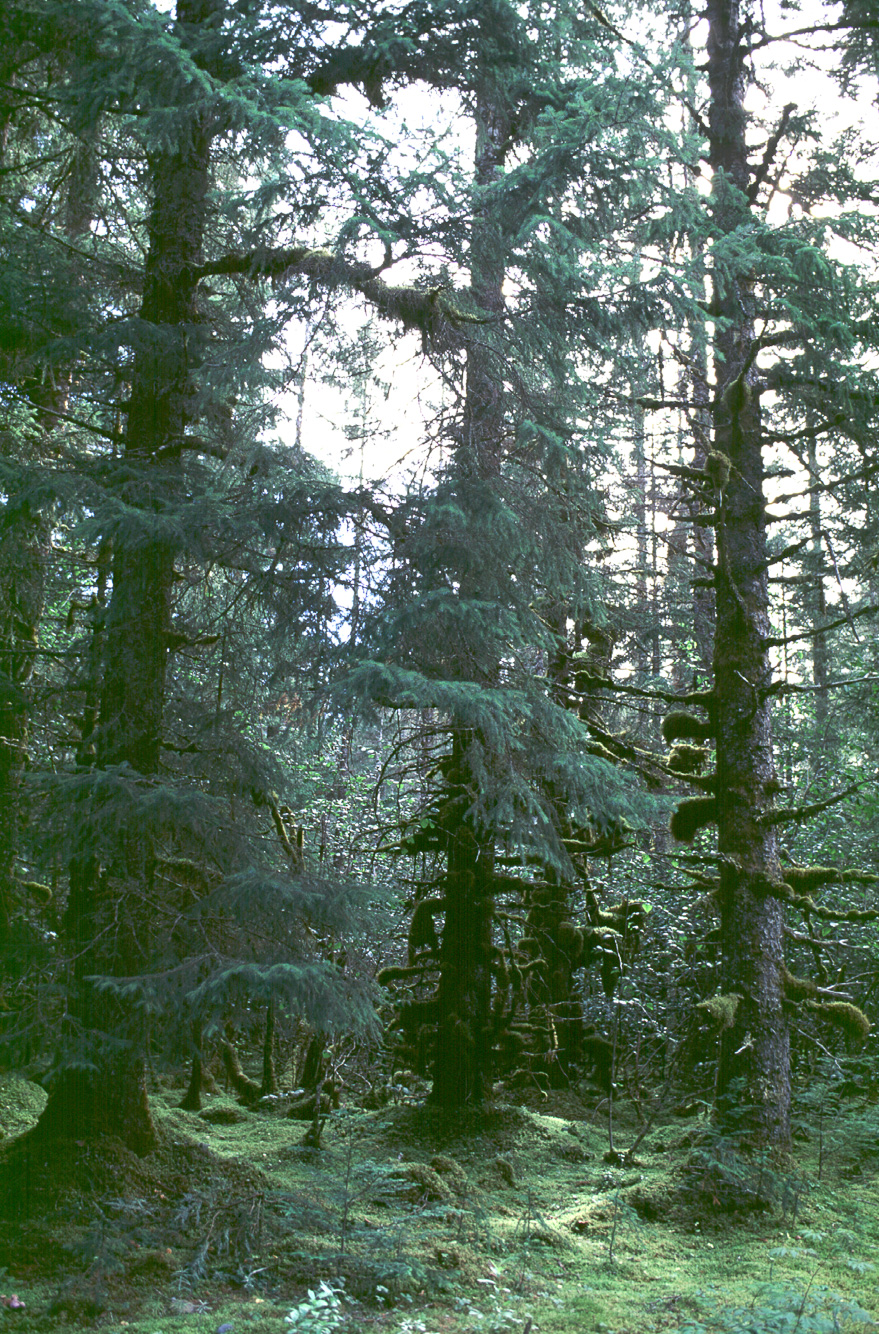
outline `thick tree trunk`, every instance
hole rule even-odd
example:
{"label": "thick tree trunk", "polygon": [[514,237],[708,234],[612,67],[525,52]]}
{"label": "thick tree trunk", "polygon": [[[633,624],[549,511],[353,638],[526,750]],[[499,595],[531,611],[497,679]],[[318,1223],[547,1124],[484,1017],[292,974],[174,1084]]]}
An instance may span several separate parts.
{"label": "thick tree trunk", "polygon": [[[721,1119],[727,1126],[744,1130],[750,1141],[786,1148],[790,1137],[789,1023],[782,1004],[783,920],[781,903],[767,891],[780,878],[774,831],[759,822],[768,805],[774,773],[767,687],[770,682],[767,557],[760,408],[751,367],[754,301],[751,275],[744,262],[736,273],[728,266],[715,284],[714,298],[718,317],[714,346],[718,394],[713,448],[729,460],[729,477],[718,490],[716,625],[714,664],[723,993],[740,995],[734,1023],[723,1033],[718,1086]],[[726,236],[747,226],[749,173],[745,129],[745,54],[738,0],[708,0],[708,70],[711,98],[709,123],[715,229]]]}
{"label": "thick tree trunk", "polygon": [[[439,1014],[431,1102],[445,1108],[479,1105],[489,1090],[491,1073],[491,930],[493,914],[493,854],[491,845],[479,842],[467,817],[449,831],[450,845],[443,893],[445,914],[440,953]],[[466,736],[457,735],[454,744],[452,783],[466,772]],[[467,803],[466,792],[461,784],[459,802]]]}
{"label": "thick tree trunk", "polygon": [[45,517],[32,513],[28,503],[12,496],[0,520],[0,948],[4,942],[17,897],[15,869],[21,820],[20,793],[26,758],[29,715],[29,702],[25,694],[26,682],[33,667],[37,641],[37,629],[42,612],[47,528]]}
{"label": "thick tree trunk", "polygon": [[[114,537],[112,593],[107,614],[95,760],[97,769],[121,766],[151,780],[159,770],[175,549],[162,524],[163,509],[180,501],[179,447],[188,419],[189,341],[195,318],[194,268],[200,259],[210,175],[211,130],[194,107],[179,134],[180,149],[150,159],[153,197],[140,317],[145,333],[133,366],[126,438],[123,500],[130,510],[129,528]],[[111,1130],[136,1152],[148,1152],[157,1141],[146,1096],[144,1061],[145,1027],[137,1010],[97,988],[89,979],[96,975],[126,977],[150,965],[150,926],[143,895],[151,888],[154,866],[152,839],[135,814],[122,829],[114,864],[106,873],[85,856],[73,868],[63,934],[75,960],[68,1012],[69,1042],[88,1053],[91,1068],[64,1068],[52,1086],[37,1133],[70,1135],[88,1139]],[[177,15],[180,25],[205,21],[220,0],[178,0]]]}

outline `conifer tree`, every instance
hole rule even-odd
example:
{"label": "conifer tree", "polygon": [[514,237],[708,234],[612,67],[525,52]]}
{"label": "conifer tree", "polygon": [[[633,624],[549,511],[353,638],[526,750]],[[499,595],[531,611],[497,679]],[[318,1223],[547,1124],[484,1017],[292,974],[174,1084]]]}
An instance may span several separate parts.
{"label": "conifer tree", "polygon": [[[57,480],[86,510],[78,538],[100,552],[98,587],[83,663],[81,734],[48,787],[53,839],[70,869],[60,934],[70,980],[61,1044],[38,1134],[88,1137],[110,1131],[141,1152],[156,1140],[143,1085],[147,1010],[174,1004],[174,987],[213,1018],[241,991],[295,1007],[311,996],[317,1021],[369,1023],[368,991],[329,965],[234,959],[242,932],[216,926],[209,976],[179,956],[193,936],[178,925],[194,892],[230,923],[257,894],[282,922],[306,915],[324,930],[344,919],[344,894],[284,876],[291,835],[254,722],[233,736],[235,686],[229,608],[251,607],[269,642],[254,670],[260,686],[283,666],[284,641],[327,621],[326,579],[338,576],[339,490],[296,455],[286,458],[263,440],[271,378],[261,364],[289,317],[307,304],[309,281],[362,287],[379,304],[386,292],[369,264],[337,262],[329,250],[272,244],[287,229],[314,225],[314,198],[280,211],[277,201],[293,188],[300,166],[285,142],[291,124],[320,165],[310,188],[349,205],[360,141],[324,111],[308,82],[328,49],[320,20],[287,39],[282,8],[266,5],[231,12],[220,0],[182,0],[170,16],[134,0],[130,4],[79,6],[76,44],[52,97],[67,135],[95,143],[102,189],[94,209],[103,222],[80,241],[91,323],[77,329],[77,377],[65,415],[78,427]],[[68,6],[50,4],[45,8],[37,53],[71,45]],[[384,306],[415,323],[426,318],[427,300],[389,289]],[[33,84],[21,106],[39,106],[41,68],[30,47]],[[268,318],[269,285],[287,274],[287,294]],[[276,840],[275,865],[260,852],[259,826]],[[162,998],[154,974],[163,962],[174,986]],[[301,948],[304,934],[284,926],[278,939]],[[225,815],[229,803],[252,811],[250,822]],[[213,673],[211,707],[195,685]],[[138,265],[141,224],[146,258]]]}
{"label": "conifer tree", "polygon": [[[713,360],[712,447],[691,483],[703,501],[701,522],[713,525],[717,548],[713,579],[716,601],[712,689],[686,697],[687,711],[674,710],[662,728],[668,743],[714,742],[717,767],[712,775],[692,776],[700,794],[680,802],[670,825],[676,838],[692,843],[699,829],[718,826],[716,890],[721,924],[721,994],[730,1001],[720,1037],[719,1108],[724,1126],[744,1131],[752,1142],[786,1146],[790,1135],[789,1025],[792,1002],[799,996],[784,962],[785,911],[820,911],[799,892],[808,872],[780,863],[778,831],[809,816],[809,808],[781,807],[772,736],[772,700],[788,686],[776,679],[773,650],[788,641],[772,632],[769,574],[779,557],[769,534],[773,517],[767,510],[767,451],[787,442],[794,455],[807,439],[864,438],[877,398],[862,359],[873,338],[864,316],[872,301],[868,282],[827,257],[827,230],[807,215],[825,181],[820,168],[788,166],[791,194],[807,212],[776,226],[767,215],[767,204],[785,179],[784,146],[797,140],[806,127],[787,105],[768,134],[755,165],[746,103],[749,47],[762,44],[756,15],[736,0],[711,0],[707,10],[707,113],[699,128],[708,143],[712,190],[705,239],[695,230],[692,243],[701,269],[703,252],[709,263],[711,296],[706,308]],[[851,1032],[864,1031],[865,1017],[850,1007]],[[830,1023],[841,1018],[832,996],[824,1005]],[[850,793],[839,788],[827,805]],[[814,525],[814,506],[804,517]],[[811,625],[818,636],[829,627]]]}
{"label": "conifer tree", "polygon": [[[416,498],[400,514],[394,580],[372,623],[366,649],[374,656],[350,676],[350,688],[385,706],[430,709],[436,754],[434,789],[403,841],[404,852],[430,858],[431,872],[414,907],[408,968],[387,970],[380,978],[399,988],[400,1025],[432,1075],[431,1100],[446,1108],[481,1102],[491,1083],[495,1046],[507,1043],[513,1024],[527,1024],[523,977],[546,959],[516,957],[516,946],[492,923],[499,901],[516,910],[541,895],[557,905],[552,921],[567,919],[567,889],[583,875],[577,853],[628,806],[625,790],[570,705],[571,654],[604,618],[586,551],[604,520],[592,486],[604,451],[582,422],[599,398],[577,361],[589,348],[599,362],[611,340],[613,318],[599,296],[608,274],[600,261],[589,264],[589,243],[600,252],[613,210],[636,207],[641,182],[617,163],[641,156],[646,135],[642,99],[615,75],[597,20],[564,54],[577,73],[567,79],[557,51],[569,38],[567,12],[549,31],[502,3],[482,7],[474,27],[476,57],[466,87],[475,140],[471,216],[465,250],[469,282],[460,304],[479,315],[464,342],[464,384],[451,425],[449,455],[432,494]],[[570,1000],[564,986],[542,992],[542,1009]],[[627,107],[605,119],[611,81]],[[613,313],[628,325],[625,298]],[[547,951],[561,952],[544,930]],[[550,1047],[553,1021],[544,1015]]]}

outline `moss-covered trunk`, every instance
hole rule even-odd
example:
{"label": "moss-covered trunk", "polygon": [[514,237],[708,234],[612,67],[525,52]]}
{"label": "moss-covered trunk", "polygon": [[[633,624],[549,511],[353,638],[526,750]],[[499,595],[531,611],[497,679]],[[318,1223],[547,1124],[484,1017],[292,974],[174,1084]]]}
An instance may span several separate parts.
{"label": "moss-covered trunk", "polygon": [[45,517],[32,511],[26,499],[11,496],[0,519],[0,945],[5,945],[7,931],[18,897],[15,870],[21,820],[20,793],[26,758],[29,710],[25,684],[33,667],[37,641],[37,629],[42,611],[47,527]]}
{"label": "moss-covered trunk", "polygon": [[[753,368],[754,300],[752,263],[742,258],[715,262],[715,365],[718,388],[713,448],[730,462],[716,461],[718,503],[714,675],[719,833],[723,993],[740,995],[734,1023],[723,1034],[719,1076],[720,1115],[727,1126],[743,1129],[751,1142],[786,1147],[790,1136],[789,1032],[782,999],[783,921],[781,904],[766,891],[779,878],[774,831],[759,820],[771,799],[773,765],[768,688],[770,682],[767,556],[760,407]],[[708,73],[711,97],[709,123],[715,233],[719,240],[734,234],[746,235],[750,216],[748,151],[746,141],[745,60],[739,0],[708,0]]]}

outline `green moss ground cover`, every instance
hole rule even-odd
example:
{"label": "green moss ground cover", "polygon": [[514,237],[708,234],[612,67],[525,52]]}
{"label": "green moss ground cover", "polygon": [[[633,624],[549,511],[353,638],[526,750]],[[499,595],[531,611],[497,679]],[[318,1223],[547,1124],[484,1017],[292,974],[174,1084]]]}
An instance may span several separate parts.
{"label": "green moss ground cover", "polygon": [[552,1334],[556,1332],[744,1331],[807,1334],[874,1328],[879,1320],[879,1110],[867,1101],[849,1100],[838,1114],[802,1131],[790,1162],[740,1158],[699,1116],[669,1119],[651,1128],[629,1157],[625,1151],[642,1131],[625,1103],[615,1111],[614,1155],[610,1155],[604,1113],[568,1094],[451,1117],[414,1105],[339,1110],[326,1121],[319,1150],[303,1144],[304,1124],[286,1118],[283,1098],[245,1114],[224,1094],[207,1100],[204,1115],[179,1110],[180,1088],[164,1087],[153,1099],[163,1144],[142,1160],[113,1143],[42,1145],[20,1134],[39,1112],[42,1094],[23,1081],[5,1078],[0,1086],[0,1113],[6,1133],[0,1175],[0,1324],[24,1334],[61,1328],[144,1334],[358,1330],[407,1334]]}

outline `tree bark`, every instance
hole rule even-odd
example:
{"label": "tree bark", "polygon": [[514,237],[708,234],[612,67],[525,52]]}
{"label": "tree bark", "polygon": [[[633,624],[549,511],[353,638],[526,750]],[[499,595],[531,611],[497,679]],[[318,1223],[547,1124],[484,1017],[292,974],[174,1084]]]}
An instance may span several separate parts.
{"label": "tree bark", "polygon": [[[453,1108],[480,1104],[491,1086],[491,957],[493,902],[493,847],[486,841],[480,842],[469,818],[465,817],[449,830],[449,847],[443,893],[445,913],[440,952],[439,1013],[434,1070],[430,1101],[440,1107]],[[459,789],[461,805],[468,801],[465,784],[459,781],[467,775],[467,733],[457,733],[453,742],[453,769],[449,779]]]}
{"label": "tree bark", "polygon": [[[770,682],[767,551],[759,395],[750,363],[754,336],[753,274],[747,260],[726,262],[722,273],[715,272],[714,306],[717,316],[713,349],[718,390],[714,427],[714,449],[729,460],[729,479],[718,490],[714,711],[716,727],[723,993],[741,996],[733,1023],[722,1035],[718,1088],[720,1117],[727,1127],[743,1130],[750,1142],[786,1148],[790,1139],[789,1026],[782,1002],[783,920],[781,903],[766,890],[780,878],[774,832],[760,823],[774,776],[769,704],[765,691]],[[745,95],[745,61],[739,0],[710,0],[707,6],[710,158],[713,175],[712,205],[715,233],[722,237],[746,229],[749,219]]]}

